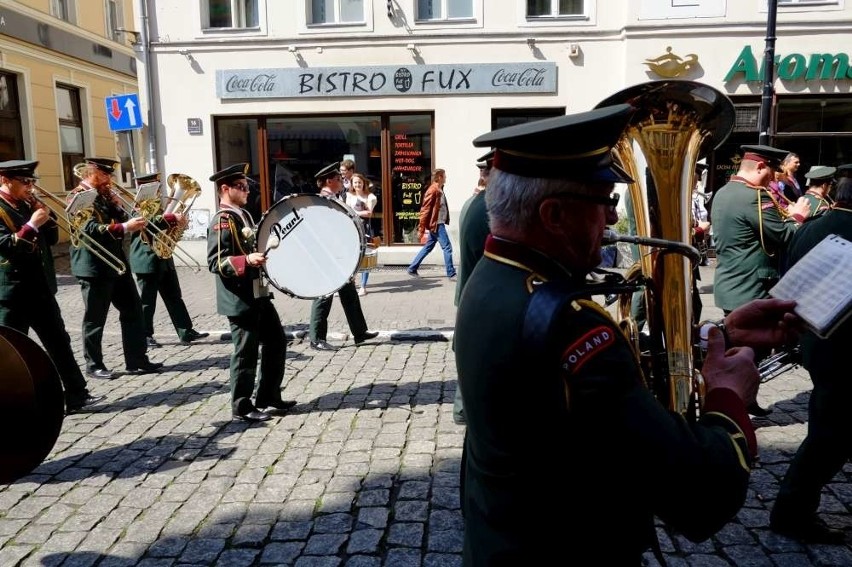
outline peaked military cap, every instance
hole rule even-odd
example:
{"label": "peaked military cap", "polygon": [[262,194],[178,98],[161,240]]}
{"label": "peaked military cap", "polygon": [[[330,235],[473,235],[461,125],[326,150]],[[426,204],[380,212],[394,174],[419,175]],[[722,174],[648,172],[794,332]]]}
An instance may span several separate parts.
{"label": "peaked military cap", "polygon": [[852,163],[847,164],[837,165],[836,172],[839,177],[852,177]]}
{"label": "peaked military cap", "polygon": [[0,162],[0,175],[8,177],[25,177],[38,178],[38,176],[33,172],[38,165],[39,161],[19,160],[12,160],[8,161]]}
{"label": "peaked military cap", "polygon": [[814,181],[824,181],[833,178],[837,170],[837,168],[829,166],[812,166],[810,170],[805,174],[805,178]]}
{"label": "peaked military cap", "polygon": [[151,173],[138,176],[135,179],[137,186],[140,185],[153,182],[159,182],[161,178],[159,173]]}
{"label": "peaked military cap", "polygon": [[620,137],[635,109],[627,104],[618,104],[580,113],[541,120],[498,129],[478,137],[472,142],[476,147],[491,146],[495,148],[493,167],[505,172],[532,178],[562,178],[580,181],[622,182],[628,183],[633,181],[612,155],[612,149]]}
{"label": "peaked military cap", "polygon": [[221,184],[229,184],[238,179],[246,177],[250,167],[249,163],[239,163],[230,166],[217,172],[210,176],[209,180],[215,182],[218,187]]}
{"label": "peaked military cap", "polygon": [[743,160],[762,161],[774,169],[779,169],[782,162],[789,153],[788,151],[764,145],[743,145],[740,149],[744,152],[743,156]]}
{"label": "peaked military cap", "polygon": [[108,174],[114,173],[116,165],[118,162],[117,160],[109,158],[84,158],[84,162],[94,166],[98,169]]}
{"label": "peaked military cap", "polygon": [[340,162],[335,162],[328,165],[317,172],[314,177],[317,179],[325,179],[331,177],[339,173]]}

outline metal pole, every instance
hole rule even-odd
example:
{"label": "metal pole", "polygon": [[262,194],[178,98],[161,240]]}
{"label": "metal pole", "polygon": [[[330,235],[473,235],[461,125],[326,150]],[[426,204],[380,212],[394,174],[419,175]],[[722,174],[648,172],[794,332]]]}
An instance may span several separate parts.
{"label": "metal pole", "polygon": [[776,33],[777,0],[767,0],[768,11],[763,69],[764,73],[763,87],[759,117],[759,144],[769,146],[772,132],[771,119],[774,94],[774,61]]}
{"label": "metal pole", "polygon": [[140,19],[140,33],[139,46],[140,57],[144,66],[144,84],[147,107],[147,133],[149,168],[149,173],[158,172],[156,139],[157,123],[157,115],[155,109],[156,104],[154,99],[153,80],[153,73],[151,65],[149,30],[148,0],[135,0],[136,12]]}

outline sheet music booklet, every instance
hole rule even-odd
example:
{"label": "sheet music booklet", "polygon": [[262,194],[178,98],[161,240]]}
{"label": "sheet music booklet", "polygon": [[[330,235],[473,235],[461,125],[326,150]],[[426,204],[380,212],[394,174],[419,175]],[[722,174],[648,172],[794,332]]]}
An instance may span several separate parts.
{"label": "sheet music booklet", "polygon": [[[160,185],[160,181],[154,181],[152,182],[146,183],[139,185],[134,202],[135,206],[137,207],[144,201],[158,198],[158,192]],[[165,206],[165,199],[160,198],[162,206]]]}
{"label": "sheet music booklet", "polygon": [[852,243],[836,235],[829,235],[800,259],[780,280],[769,292],[771,296],[781,299],[791,299],[797,301],[795,312],[818,337],[826,338],[852,314],[852,288],[849,284],[852,279]]}
{"label": "sheet music booklet", "polygon": [[91,189],[76,193],[66,207],[66,212],[70,218],[79,211],[87,209],[92,207],[94,201],[97,196],[97,191]]}

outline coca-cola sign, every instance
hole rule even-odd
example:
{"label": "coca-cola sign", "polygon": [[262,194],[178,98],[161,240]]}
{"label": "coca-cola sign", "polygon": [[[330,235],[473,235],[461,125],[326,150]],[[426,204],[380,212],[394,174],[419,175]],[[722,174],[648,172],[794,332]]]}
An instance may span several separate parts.
{"label": "coca-cola sign", "polygon": [[557,68],[554,62],[537,62],[533,63],[424,65],[264,69],[220,70],[216,72],[217,95],[222,99],[289,98],[368,96],[496,94],[556,93],[557,83],[556,76]]}

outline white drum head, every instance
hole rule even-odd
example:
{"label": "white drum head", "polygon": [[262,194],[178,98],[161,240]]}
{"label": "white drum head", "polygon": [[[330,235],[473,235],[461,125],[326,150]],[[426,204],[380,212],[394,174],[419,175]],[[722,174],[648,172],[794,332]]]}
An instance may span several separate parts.
{"label": "white drum head", "polygon": [[277,247],[269,250],[264,270],[270,284],[283,292],[295,297],[311,299],[330,295],[342,287],[355,273],[360,263],[363,247],[363,230],[360,218],[338,201],[310,194],[302,195],[287,196],[273,205],[264,215],[259,225],[257,235],[258,251],[264,252],[272,244],[278,243]]}

